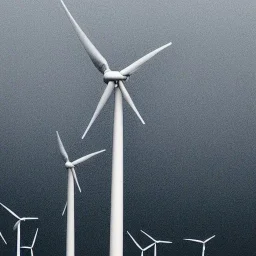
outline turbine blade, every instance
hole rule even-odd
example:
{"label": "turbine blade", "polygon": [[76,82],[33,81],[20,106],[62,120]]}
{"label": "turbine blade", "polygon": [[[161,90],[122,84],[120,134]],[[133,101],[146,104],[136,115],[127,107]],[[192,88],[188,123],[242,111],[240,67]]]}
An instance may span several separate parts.
{"label": "turbine blade", "polygon": [[64,207],[64,211],[63,209],[62,216],[63,216],[66,210],[67,206],[67,201]]}
{"label": "turbine blade", "polygon": [[11,210],[6,206],[4,204],[0,203],[0,205],[1,205],[15,217],[20,220],[20,217],[17,215]]}
{"label": "turbine blade", "polygon": [[4,237],[0,231],[0,235],[5,244],[7,244],[7,243]]}
{"label": "turbine blade", "polygon": [[150,245],[143,249],[143,251],[145,251],[152,247],[155,243],[154,243],[150,244]]}
{"label": "turbine blade", "polygon": [[81,193],[81,189],[78,181],[76,173],[74,168],[71,168],[72,174],[77,186],[80,193]]}
{"label": "turbine blade", "polygon": [[107,86],[99,102],[91,120],[87,128],[82,137],[83,140],[85,136],[89,130],[91,126],[98,116],[100,112],[106,103],[110,96],[113,90],[115,85],[113,81],[110,81]]}
{"label": "turbine blade", "polygon": [[137,246],[139,249],[144,250],[142,248],[136,241],[128,231],[127,232],[129,236],[130,236],[133,241]]}
{"label": "turbine blade", "polygon": [[33,248],[35,243],[38,231],[38,227],[37,229],[32,243],[31,248]]}
{"label": "turbine blade", "polygon": [[106,60],[92,43],[86,35],[79,26],[71,14],[62,0],[61,1],[62,5],[73,27],[77,34],[77,35],[86,51],[96,68],[102,73],[104,74],[105,71],[110,68],[109,67],[108,64]]}
{"label": "turbine blade", "polygon": [[31,256],[34,256],[32,247],[31,250]]}
{"label": "turbine blade", "polygon": [[139,69],[141,65],[142,65],[149,60],[158,53],[164,49],[172,44],[171,42],[149,53],[133,63],[124,69],[120,71],[121,74],[125,76],[128,76],[132,74],[138,69]]}
{"label": "turbine blade", "polygon": [[183,239],[183,240],[196,242],[199,243],[203,243],[203,241],[194,239]]}
{"label": "turbine blade", "polygon": [[40,218],[36,217],[26,217],[22,219],[26,220],[38,220]]}
{"label": "turbine blade", "polygon": [[205,240],[204,243],[205,243],[214,238],[215,236],[215,235]]}
{"label": "turbine blade", "polygon": [[122,81],[119,81],[119,87],[121,91],[124,98],[134,111],[143,124],[145,124],[145,123],[138,111],[129,94],[124,85]]}
{"label": "turbine blade", "polygon": [[169,244],[173,242],[169,241],[165,241],[159,240],[158,243],[168,243]]}
{"label": "turbine blade", "polygon": [[26,249],[30,249],[32,248],[27,246],[23,246],[19,248]]}
{"label": "turbine blade", "polygon": [[145,232],[142,230],[140,231],[145,234],[147,236],[152,240],[155,242],[157,242],[157,241]]}
{"label": "turbine blade", "polygon": [[61,155],[62,155],[64,162],[65,162],[69,160],[68,155],[66,151],[59,135],[58,131],[56,131],[58,143]]}
{"label": "turbine blade", "polygon": [[13,230],[16,230],[21,221],[22,220],[18,220],[13,227]]}
{"label": "turbine blade", "polygon": [[78,159],[71,163],[74,165],[77,165],[87,160],[92,157],[105,151],[106,151],[105,149],[103,150],[101,150],[90,154],[85,156]]}

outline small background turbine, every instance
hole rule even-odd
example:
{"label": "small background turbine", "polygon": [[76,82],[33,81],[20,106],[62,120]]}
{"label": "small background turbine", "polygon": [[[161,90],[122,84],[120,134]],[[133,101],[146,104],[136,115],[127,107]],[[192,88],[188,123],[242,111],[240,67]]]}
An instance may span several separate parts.
{"label": "small background turbine", "polygon": [[29,249],[31,252],[31,256],[34,256],[33,252],[33,248],[37,237],[38,229],[37,227],[36,233],[35,233],[33,241],[31,246],[23,246],[20,248],[25,249]]}
{"label": "small background turbine", "polygon": [[169,244],[173,242],[170,241],[156,240],[148,234],[142,230],[140,231],[145,234],[147,236],[153,241],[154,241],[154,246],[155,244],[154,249],[154,256],[157,256],[157,245],[158,243],[162,243]]}

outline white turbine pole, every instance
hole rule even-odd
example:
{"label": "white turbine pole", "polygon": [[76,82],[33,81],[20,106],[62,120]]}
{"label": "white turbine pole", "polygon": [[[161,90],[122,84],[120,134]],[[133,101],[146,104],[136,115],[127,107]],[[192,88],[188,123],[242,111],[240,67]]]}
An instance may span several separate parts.
{"label": "white turbine pole", "polygon": [[205,254],[205,243],[203,243],[202,254],[202,256],[206,255]]}
{"label": "white turbine pole", "polygon": [[119,87],[115,87],[115,103],[114,118],[113,141],[112,169],[111,201],[111,209],[110,232],[110,256],[123,256],[123,114],[122,95]]}
{"label": "white turbine pole", "polygon": [[20,256],[20,223],[21,223],[20,221],[17,227],[17,256]]}
{"label": "white turbine pole", "polygon": [[66,256],[75,256],[75,235],[74,237],[75,231],[74,211],[74,180],[71,168],[69,168],[68,171],[68,178],[67,197],[67,224],[66,243]]}

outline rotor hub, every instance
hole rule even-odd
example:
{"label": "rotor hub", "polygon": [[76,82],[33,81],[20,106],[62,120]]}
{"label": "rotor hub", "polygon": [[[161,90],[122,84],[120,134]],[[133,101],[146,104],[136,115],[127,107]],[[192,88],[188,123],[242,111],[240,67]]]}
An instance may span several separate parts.
{"label": "rotor hub", "polygon": [[127,80],[127,76],[123,76],[119,71],[113,71],[109,70],[105,72],[103,78],[104,82],[107,83],[110,81],[112,81]]}
{"label": "rotor hub", "polygon": [[74,165],[69,161],[68,160],[65,164],[65,167],[68,168],[74,168]]}

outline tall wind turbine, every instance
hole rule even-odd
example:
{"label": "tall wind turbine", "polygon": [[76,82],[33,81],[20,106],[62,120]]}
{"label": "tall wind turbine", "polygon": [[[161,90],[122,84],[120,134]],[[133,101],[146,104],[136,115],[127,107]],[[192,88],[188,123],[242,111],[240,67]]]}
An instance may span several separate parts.
{"label": "tall wind turbine", "polygon": [[23,217],[21,218],[11,210],[3,204],[1,202],[0,205],[1,205],[9,212],[15,217],[19,220],[15,223],[15,224],[13,228],[13,230],[16,230],[17,228],[17,256],[20,256],[20,227],[21,221],[32,220],[36,220],[39,218],[35,217]]}
{"label": "tall wind turbine", "polygon": [[34,256],[33,252],[33,248],[35,243],[38,231],[38,227],[34,236],[34,238],[31,246],[23,246],[20,248],[25,249],[29,249],[31,252],[31,256]]}
{"label": "tall wind turbine", "polygon": [[113,143],[112,166],[111,204],[110,236],[110,256],[123,256],[123,111],[122,96],[126,100],[143,124],[145,124],[134,103],[125,87],[123,82],[146,62],[162,50],[171,45],[171,42],[151,52],[120,71],[112,71],[109,66],[107,61],[92,43],[76,22],[62,0],[60,0],[68,17],[81,42],[94,65],[103,75],[103,79],[107,86],[99,102],[88,126],[81,139],[83,139],[106,103],[113,91],[115,92],[114,128],[113,129]]}
{"label": "tall wind turbine", "polygon": [[75,166],[83,162],[96,155],[105,151],[105,149],[100,151],[95,152],[80,158],[72,162],[70,162],[68,155],[61,140],[58,132],[56,132],[57,134],[57,138],[60,151],[61,154],[65,163],[65,166],[68,171],[68,176],[67,197],[67,225],[66,246],[66,256],[74,256],[75,254],[75,237],[74,232],[75,234],[74,211],[74,179],[75,181],[77,186],[80,192],[81,192],[81,190],[77,177],[75,170]]}
{"label": "tall wind turbine", "polygon": [[203,244],[202,255],[203,256],[205,255],[205,244],[209,241],[215,237],[215,235],[203,241],[202,240],[190,239],[183,239],[185,240],[199,243]]}
{"label": "tall wind turbine", "polygon": [[160,243],[165,243],[169,244],[173,242],[170,241],[156,240],[148,234],[145,232],[141,230],[141,232],[145,234],[147,236],[153,241],[154,241],[154,246],[155,244],[154,249],[154,256],[157,256],[157,244]]}
{"label": "tall wind turbine", "polygon": [[152,247],[154,244],[153,242],[151,245],[150,245],[144,248],[141,247],[132,236],[127,230],[127,232],[128,234],[136,245],[141,251],[141,256],[143,256],[144,252],[145,251]]}
{"label": "tall wind turbine", "polygon": [[4,237],[0,231],[0,236],[5,244],[7,245],[7,243]]}

